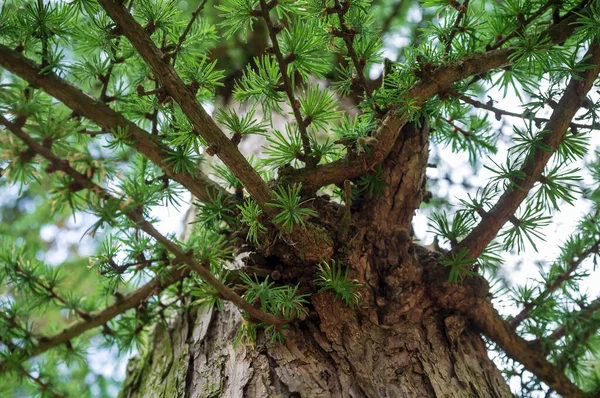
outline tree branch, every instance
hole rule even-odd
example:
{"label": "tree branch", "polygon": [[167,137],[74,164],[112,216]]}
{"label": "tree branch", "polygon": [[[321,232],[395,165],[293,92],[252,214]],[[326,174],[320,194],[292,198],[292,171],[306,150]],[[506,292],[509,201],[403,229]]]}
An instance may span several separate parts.
{"label": "tree branch", "polygon": [[[261,15],[265,22],[271,39],[273,53],[277,61],[283,82],[283,86],[291,106],[299,130],[306,163],[308,167],[313,167],[318,163],[315,158],[311,156],[312,149],[311,148],[307,128],[307,124],[302,117],[300,110],[300,104],[295,97],[294,92],[294,87],[288,73],[288,61],[284,57],[279,46],[277,36],[278,30],[276,30],[270,17],[270,11],[275,3],[271,3],[267,4],[265,0],[260,0],[261,11]],[[295,57],[295,54],[290,55]]]}
{"label": "tree branch", "polygon": [[[135,307],[152,295],[157,294],[161,291],[187,276],[190,272],[188,268],[173,267],[167,275],[161,275],[156,277],[145,285],[126,295],[113,304],[107,307],[102,310],[90,313],[89,318],[75,323],[65,328],[61,331],[53,335],[37,337],[38,341],[38,346],[32,351],[24,354],[23,361],[30,359],[43,353],[54,347],[67,343],[70,340],[81,335],[87,331],[102,325],[117,316]],[[6,369],[6,365],[0,362],[0,373]]]}
{"label": "tree branch", "polygon": [[[452,96],[458,98],[464,102],[481,109],[487,110],[494,113],[497,120],[500,120],[500,116],[505,116],[514,117],[526,120],[532,120],[537,124],[542,123],[546,123],[551,119],[536,117],[531,118],[522,113],[511,112],[496,107],[492,105],[492,99],[488,103],[484,103],[462,94],[455,90],[450,89],[446,92]],[[590,125],[575,123],[570,123],[569,127],[572,129],[579,129],[600,130],[600,125],[598,126],[594,124]]]}
{"label": "tree branch", "polygon": [[569,267],[552,282],[550,283],[546,283],[546,289],[536,298],[526,303],[521,311],[513,318],[509,322],[513,328],[519,327],[520,323],[530,316],[530,312],[534,307],[542,302],[561,286],[577,269],[582,262],[590,255],[595,253],[598,254],[600,249],[600,238],[593,245],[578,255],[576,260],[569,261]]}
{"label": "tree branch", "polygon": [[[562,323],[564,324],[557,328],[550,334],[546,337],[542,338],[538,338],[534,340],[529,342],[529,344],[539,345],[543,342],[554,342],[559,340],[564,337],[569,330],[572,326],[572,324]],[[574,318],[581,320],[588,320],[592,318],[600,309],[600,296],[594,300],[588,305],[584,307],[574,315]]]}
{"label": "tree branch", "polygon": [[179,38],[175,48],[171,54],[173,65],[175,64],[176,58],[192,27],[201,12],[206,4],[207,0],[202,0],[200,4],[197,7],[192,13],[189,21]]}
{"label": "tree branch", "polygon": [[266,213],[272,213],[272,209],[264,205],[273,198],[271,191],[265,182],[233,143],[220,129],[198,102],[193,91],[187,87],[176,72],[173,66],[165,59],[165,55],[155,45],[148,34],[132,16],[120,2],[109,0],[99,0],[100,4],[129,40],[156,76],[172,98],[177,102],[194,127],[209,144],[213,151],[231,170]]}
{"label": "tree branch", "polygon": [[132,147],[160,167],[167,176],[183,185],[194,195],[204,201],[210,201],[210,197],[216,197],[220,191],[229,197],[234,198],[201,172],[193,176],[187,174],[175,172],[172,166],[164,160],[169,156],[169,149],[160,143],[157,137],[152,136],[132,122],[113,110],[101,101],[95,99],[53,74],[49,73],[42,74],[41,68],[17,52],[5,46],[0,43],[0,66],[4,68],[61,101],[68,107],[77,113],[89,119],[105,130],[115,131],[121,129],[126,129],[133,141]]}
{"label": "tree branch", "polygon": [[340,29],[335,36],[341,37],[345,43],[348,54],[357,72],[357,76],[356,78],[365,91],[366,97],[371,99],[372,95],[372,90],[366,79],[364,72],[364,68],[366,64],[366,60],[359,58],[354,48],[354,39],[356,35],[356,31],[348,27],[344,17],[351,5],[350,1],[346,0],[343,4],[338,0],[334,0],[334,5],[335,13],[337,14],[340,25]]}
{"label": "tree branch", "polygon": [[[354,179],[366,173],[364,166],[365,162],[374,165],[378,164],[388,156],[402,128],[408,120],[408,116],[404,114],[398,115],[396,110],[390,110],[373,136],[379,140],[374,150],[360,159],[352,159],[346,158],[330,163],[316,166],[313,170],[304,169],[294,170],[289,176],[290,181],[302,183],[304,188],[317,189],[325,185],[342,183],[346,179]],[[407,98],[416,106],[421,106],[434,95],[446,92],[453,84],[470,76],[476,76],[511,64],[510,56],[515,52],[509,49],[499,49],[480,53],[470,54],[458,60],[440,66],[408,90]],[[575,28],[574,23],[579,16],[573,12],[564,17],[560,22],[550,27],[545,33],[552,43],[558,44],[564,42],[573,32]]]}
{"label": "tree branch", "polygon": [[121,211],[134,223],[137,228],[142,230],[166,248],[175,258],[175,263],[185,264],[199,275],[205,281],[216,289],[223,298],[230,301],[256,319],[262,322],[272,324],[282,324],[290,321],[264,312],[253,306],[211,274],[210,270],[201,265],[189,252],[185,251],[178,245],[163,235],[149,222],[143,217],[140,211],[130,208],[125,201],[120,201],[103,188],[94,183],[86,176],[72,168],[67,160],[60,159],[49,149],[38,143],[20,128],[0,115],[0,124],[4,125],[9,131],[28,145],[34,151],[54,164],[54,169],[62,171],[73,178],[75,182],[88,189],[103,200],[109,200],[118,201]]}
{"label": "tree branch", "polygon": [[522,34],[527,27],[536,19],[549,9],[553,5],[555,5],[559,2],[556,0],[549,0],[533,14],[528,18],[519,22],[519,26],[515,29],[509,34],[503,38],[498,39],[494,44],[489,47],[490,50],[494,50],[499,48],[508,41],[517,36]]}
{"label": "tree branch", "polygon": [[453,6],[457,10],[458,14],[455,19],[454,23],[450,29],[450,33],[446,41],[444,48],[444,57],[448,56],[452,48],[452,43],[457,34],[461,28],[460,25],[468,10],[469,2],[471,0],[465,0],[461,6],[457,4]]}
{"label": "tree branch", "polygon": [[447,271],[443,269],[440,274],[431,273],[430,278],[446,281],[436,284],[435,289],[430,289],[432,295],[438,304],[449,311],[457,311],[467,316],[476,328],[493,341],[512,359],[524,365],[533,374],[564,397],[583,398],[588,396],[573,383],[569,379],[560,368],[556,367],[547,360],[545,356],[538,348],[533,346],[515,332],[513,328],[500,316],[487,297],[488,288],[487,283],[482,277],[478,276],[467,278],[459,285],[447,282]]}
{"label": "tree branch", "polygon": [[393,8],[388,15],[383,24],[381,30],[381,34],[384,35],[387,33],[394,19],[395,19],[403,5],[404,0],[396,0],[396,2]]}
{"label": "tree branch", "polygon": [[519,188],[505,191],[494,207],[484,214],[480,222],[465,239],[461,241],[452,252],[457,253],[465,247],[468,251],[468,256],[473,259],[478,258],[485,248],[494,238],[502,227],[515,212],[538,180],[551,156],[557,149],[563,140],[571,122],[597,77],[600,70],[600,45],[593,43],[579,65],[593,65],[582,74],[581,78],[572,78],[568,85],[564,95],[559,102],[545,128],[549,133],[544,135],[542,142],[548,147],[550,151],[535,150],[527,156],[532,161],[526,161],[521,171],[525,177],[521,180],[515,182]]}

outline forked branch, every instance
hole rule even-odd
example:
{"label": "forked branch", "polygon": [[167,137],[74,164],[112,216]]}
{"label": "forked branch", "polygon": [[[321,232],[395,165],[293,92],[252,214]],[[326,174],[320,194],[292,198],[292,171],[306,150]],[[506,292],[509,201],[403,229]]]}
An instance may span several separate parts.
{"label": "forked branch", "polygon": [[550,150],[544,151],[533,148],[521,170],[523,178],[515,182],[518,188],[505,191],[493,208],[482,214],[482,219],[479,223],[464,240],[460,242],[454,250],[455,254],[464,248],[468,249],[468,256],[473,259],[478,258],[486,247],[495,237],[503,226],[515,212],[538,180],[550,158],[562,142],[573,118],[581,106],[598,75],[600,71],[600,45],[594,43],[581,61],[579,66],[589,66],[582,75],[571,79],[563,96],[558,103],[545,127],[546,133],[541,141]]}
{"label": "forked branch", "polygon": [[42,73],[41,68],[25,57],[0,43],[0,66],[4,68],[54,97],[78,114],[87,118],[106,130],[113,132],[124,129],[130,135],[132,147],[162,169],[165,175],[183,185],[194,195],[204,201],[209,201],[221,192],[227,196],[232,196],[200,172],[193,176],[185,173],[176,172],[171,164],[166,161],[169,156],[169,149],[161,144],[156,137],[151,135],[102,102],[93,98],[74,86],[52,73]]}
{"label": "forked branch", "polygon": [[[264,312],[249,303],[211,274],[209,270],[200,264],[191,254],[163,235],[149,222],[142,216],[141,212],[128,206],[125,201],[120,201],[103,188],[96,184],[89,178],[71,167],[68,161],[57,157],[51,150],[38,143],[18,126],[0,115],[0,124],[4,126],[14,135],[25,143],[29,148],[49,161],[53,164],[54,170],[61,171],[68,175],[81,186],[86,188],[103,200],[118,201],[121,211],[134,223],[136,227],[142,230],[166,248],[175,258],[175,264],[184,264],[197,273],[202,279],[215,288],[223,298],[230,301],[255,319],[265,323],[274,324],[280,324],[289,322],[281,318]],[[182,271],[172,269],[172,273],[183,276]],[[92,314],[89,319],[95,319]]]}
{"label": "forked branch", "polygon": [[111,18],[119,26],[125,37],[129,40],[175,102],[177,102],[184,113],[198,132],[209,144],[212,152],[216,154],[231,170],[266,213],[272,211],[264,205],[273,198],[271,191],[265,182],[239,151],[236,145],[226,136],[198,102],[194,93],[181,79],[168,59],[156,46],[149,35],[120,2],[111,0],[99,0],[100,4]]}

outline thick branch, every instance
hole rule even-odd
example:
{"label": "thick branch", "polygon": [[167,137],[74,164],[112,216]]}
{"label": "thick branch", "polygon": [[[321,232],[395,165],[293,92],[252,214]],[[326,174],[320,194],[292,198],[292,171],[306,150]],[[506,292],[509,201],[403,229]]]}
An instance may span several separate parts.
{"label": "thick branch", "polygon": [[[209,270],[196,261],[191,254],[163,235],[149,222],[142,216],[141,212],[135,209],[130,209],[124,201],[120,201],[119,205],[121,210],[129,219],[135,223],[136,227],[142,230],[166,248],[169,252],[175,256],[175,263],[185,264],[194,271],[205,281],[216,289],[223,298],[230,301],[255,319],[265,323],[274,324],[280,324],[289,322],[281,318],[264,312],[249,303],[211,274]],[[71,177],[79,184],[105,200],[118,200],[103,188],[94,183],[86,176],[73,169],[66,160],[61,159],[54,155],[50,149],[43,147],[17,126],[0,115],[0,124],[4,125],[8,130],[24,142],[34,151],[53,163],[56,169],[64,172]]]}
{"label": "thick branch", "polygon": [[533,308],[541,303],[555,291],[566,281],[567,281],[585,259],[592,254],[600,252],[600,239],[598,239],[592,246],[577,255],[577,259],[568,262],[569,267],[561,274],[556,277],[553,282],[546,283],[546,289],[536,298],[526,303],[520,313],[509,321],[511,326],[515,328],[524,320],[530,316],[530,312]]}
{"label": "thick branch", "polygon": [[253,168],[232,142],[220,129],[198,102],[193,91],[187,87],[176,72],[173,66],[165,59],[165,55],[155,45],[148,34],[123,6],[120,2],[109,0],[99,0],[100,5],[104,8],[107,14],[113,19],[141,56],[170,95],[179,105],[194,127],[209,144],[213,151],[232,171],[257,202],[268,213],[272,211],[264,205],[272,199],[272,193],[265,182]]}
{"label": "thick branch", "polygon": [[545,128],[549,133],[544,135],[543,142],[550,150],[546,151],[532,149],[533,153],[528,156],[528,160],[521,169],[525,178],[516,182],[519,188],[506,191],[491,210],[484,214],[480,222],[463,241],[453,251],[457,252],[464,248],[468,249],[469,258],[477,258],[494,238],[503,226],[515,212],[538,180],[546,165],[563,140],[571,122],[597,77],[600,70],[600,48],[599,44],[593,44],[579,65],[592,65],[582,74],[581,78],[572,78],[568,85],[564,95],[559,102]]}
{"label": "thick branch", "polygon": [[89,119],[104,129],[112,131],[119,129],[126,129],[133,141],[132,147],[160,167],[168,177],[178,182],[192,192],[192,194],[204,201],[208,201],[220,192],[224,192],[227,196],[231,196],[201,172],[193,176],[187,174],[175,172],[172,166],[164,160],[169,156],[168,148],[161,144],[157,138],[149,134],[102,102],[91,97],[82,91],[51,73],[42,74],[40,67],[18,53],[0,43],[0,66],[4,68],[61,101],[68,107],[77,113]]}
{"label": "thick branch", "polygon": [[[379,142],[375,149],[363,158],[357,159],[343,159],[327,164],[317,166],[311,170],[304,169],[295,171],[290,175],[290,179],[295,182],[301,182],[305,188],[317,189],[325,185],[342,183],[346,179],[354,179],[366,173],[364,163],[377,164],[387,157],[400,133],[401,129],[408,120],[406,115],[397,115],[395,110],[391,110],[374,135]],[[420,106],[432,97],[437,94],[446,92],[453,84],[470,76],[476,76],[511,64],[512,62],[509,58],[514,52],[509,49],[500,49],[480,53],[470,54],[459,60],[440,66],[413,86],[409,91],[407,96],[415,105]],[[573,32],[575,27],[573,23],[578,17],[576,13],[571,13],[547,30],[546,34],[552,43],[559,44],[565,41]]]}
{"label": "thick branch", "polygon": [[[446,309],[460,312],[468,317],[475,327],[493,341],[512,359],[524,365],[533,374],[564,397],[583,398],[588,396],[567,378],[564,372],[549,362],[538,347],[533,346],[515,332],[513,328],[500,316],[487,297],[487,283],[481,277],[477,276],[466,280],[460,285],[452,284],[448,282],[438,283],[431,293],[440,306]],[[447,280],[447,273],[444,269],[439,275],[430,274],[433,279]]]}

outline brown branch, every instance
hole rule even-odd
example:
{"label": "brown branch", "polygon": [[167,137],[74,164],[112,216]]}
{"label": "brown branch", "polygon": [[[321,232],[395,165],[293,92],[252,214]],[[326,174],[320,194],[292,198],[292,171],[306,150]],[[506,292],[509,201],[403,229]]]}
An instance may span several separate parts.
{"label": "brown branch", "polygon": [[[22,360],[24,361],[39,355],[47,351],[52,348],[66,343],[72,339],[92,329],[102,325],[117,316],[135,307],[152,295],[157,294],[161,291],[187,276],[189,273],[189,268],[183,268],[173,267],[167,275],[161,275],[156,277],[145,285],[124,296],[113,304],[103,309],[89,314],[89,319],[77,322],[52,335],[38,337],[38,344],[36,348],[30,352],[24,353]],[[5,363],[0,363],[0,374],[8,367]]]}
{"label": "brown branch", "polygon": [[[53,287],[45,284],[40,280],[36,278],[32,278],[32,282],[37,286],[46,292],[49,298],[55,300],[63,305],[67,308],[71,309],[82,319],[89,319],[89,313],[78,308],[70,306],[67,300],[57,293],[56,292]],[[15,271],[23,275],[26,275],[26,272],[17,263],[15,266]],[[3,124],[4,119],[0,115],[0,124]]]}
{"label": "brown branch", "polygon": [[550,150],[544,151],[532,149],[533,153],[529,155],[530,162],[526,162],[521,170],[524,176],[518,183],[519,188],[505,191],[493,208],[489,210],[479,223],[463,241],[452,251],[456,253],[464,248],[468,249],[468,256],[474,259],[478,258],[485,248],[494,238],[503,226],[519,207],[541,175],[548,161],[564,139],[567,130],[572,120],[592,86],[600,71],[600,45],[594,44],[589,49],[579,65],[593,65],[579,77],[571,79],[563,96],[559,102],[545,128],[549,133],[544,135],[543,142]]}
{"label": "brown branch", "polygon": [[365,77],[364,68],[366,64],[366,60],[362,59],[359,59],[353,45],[356,34],[356,31],[346,25],[344,16],[352,4],[347,0],[342,5],[339,0],[335,0],[334,7],[336,13],[340,24],[340,30],[337,36],[342,38],[346,46],[349,55],[357,72],[357,76],[356,78],[365,91],[367,98],[372,98],[372,90]]}
{"label": "brown branch", "polygon": [[[111,18],[116,22],[120,29],[136,49],[169,94],[179,105],[194,127],[210,145],[215,153],[232,171],[266,213],[272,213],[272,209],[265,206],[273,197],[271,191],[265,182],[233,143],[220,129],[198,102],[193,91],[187,87],[176,72],[173,66],[165,59],[164,54],[156,46],[148,34],[121,4],[112,0],[99,0],[100,4]],[[157,159],[159,165],[162,159]]]}
{"label": "brown branch", "polygon": [[559,1],[555,0],[549,0],[533,14],[528,18],[520,23],[521,24],[508,35],[496,41],[496,43],[488,48],[490,50],[494,50],[499,48],[505,43],[518,35],[522,34],[529,25],[536,19],[540,16],[549,8],[553,5],[558,5]]}
{"label": "brown branch", "polygon": [[457,9],[458,14],[451,29],[444,48],[444,57],[447,57],[452,47],[452,43],[457,34],[461,28],[460,25],[467,12],[470,0],[465,0],[462,5],[455,4],[457,5],[452,6]]}
{"label": "brown branch", "polygon": [[521,311],[513,318],[509,322],[512,327],[516,328],[519,324],[530,316],[530,312],[534,307],[542,302],[561,286],[564,282],[568,280],[572,274],[576,271],[582,262],[591,254],[598,254],[600,249],[600,238],[593,245],[578,255],[576,260],[569,261],[569,267],[553,281],[546,283],[546,289],[536,298],[526,303]]}
{"label": "brown branch", "polygon": [[471,132],[468,131],[455,124],[453,121],[447,118],[442,118],[442,120],[452,127],[455,133],[456,132],[460,132],[463,136],[468,137],[472,136]]}
{"label": "brown branch", "polygon": [[276,29],[270,17],[269,12],[275,3],[270,2],[268,5],[264,0],[260,0],[261,9],[260,13],[266,24],[271,42],[273,53],[277,61],[283,82],[283,88],[289,100],[299,130],[305,158],[304,162],[311,168],[315,166],[318,162],[310,155],[312,151],[310,144],[307,128],[307,124],[303,118],[300,111],[300,102],[295,98],[294,91],[294,87],[288,74],[288,63],[287,56],[295,57],[295,54],[286,54],[286,57],[282,54],[277,37],[278,29]]}
{"label": "brown branch", "polygon": [[549,362],[539,348],[533,346],[515,332],[513,328],[500,316],[487,297],[487,282],[480,276],[465,279],[460,285],[447,283],[447,269],[437,275],[433,272],[430,277],[437,281],[435,288],[429,289],[434,299],[445,309],[459,312],[467,316],[476,328],[497,344],[506,354],[510,358],[522,364],[526,369],[564,397],[582,398],[589,397],[572,382],[568,378],[561,369]]}
{"label": "brown branch", "polygon": [[[397,115],[395,110],[391,110],[386,116],[374,135],[380,142],[374,150],[361,159],[344,158],[334,162],[316,166],[313,170],[303,169],[293,171],[289,176],[290,181],[302,183],[304,188],[317,189],[325,185],[342,183],[346,179],[353,179],[365,174],[364,162],[375,165],[379,163],[388,156],[402,128],[408,120],[407,114]],[[460,59],[440,66],[409,89],[407,97],[417,106],[421,106],[434,95],[446,92],[454,83],[472,76],[476,76],[511,64],[510,56],[515,52],[510,49],[499,49],[480,53],[470,54]],[[558,44],[564,42],[573,32],[575,28],[573,23],[580,17],[574,12],[566,16],[558,23],[551,26],[545,33],[552,43]]]}
{"label": "brown branch", "polygon": [[239,308],[247,312],[251,317],[262,322],[272,324],[282,324],[290,321],[264,312],[253,306],[211,274],[210,270],[195,260],[190,252],[186,251],[156,230],[152,224],[145,219],[139,210],[130,208],[126,201],[120,201],[103,188],[96,184],[89,178],[72,168],[67,160],[60,159],[49,149],[38,143],[20,128],[0,115],[0,124],[4,125],[10,132],[28,145],[31,149],[51,162],[54,166],[54,170],[60,170],[68,175],[81,186],[86,188],[103,200],[118,201],[120,209],[136,226],[154,239],[168,250],[175,258],[175,263],[185,264],[199,275],[202,279],[215,288],[223,298],[232,302]]}
{"label": "brown branch", "polygon": [[48,395],[52,398],[64,398],[66,396],[55,393],[51,388],[50,384],[45,382],[41,380],[41,376],[36,377],[25,369],[26,368],[20,366],[19,373],[31,380],[38,385],[44,396],[48,396]]}
{"label": "brown branch", "polygon": [[[582,308],[575,316],[578,319],[584,320],[588,320],[594,316],[600,309],[600,296],[594,300],[588,305]],[[531,344],[537,344],[548,341],[553,342],[557,341],[565,336],[570,327],[571,326],[565,323],[559,327],[554,330],[551,334],[546,337],[542,339],[537,339],[529,343]]]}
{"label": "brown branch", "polygon": [[189,21],[179,38],[175,48],[171,54],[173,66],[175,64],[176,58],[192,27],[198,17],[200,13],[203,9],[207,1],[208,0],[202,0],[200,4],[197,7],[192,13]]}
{"label": "brown branch", "polygon": [[[531,118],[525,115],[525,114],[507,111],[496,107],[491,104],[493,102],[484,103],[462,94],[453,89],[448,89],[447,93],[452,96],[458,98],[464,102],[469,104],[475,107],[493,112],[495,114],[497,121],[502,116],[514,117],[526,120],[533,120],[536,124],[543,123],[547,123],[550,119],[538,117]],[[581,129],[600,130],[600,126],[575,123],[570,123],[569,127],[572,129]]]}
{"label": "brown branch", "polygon": [[50,73],[42,74],[40,68],[22,55],[1,44],[0,45],[0,66],[4,68],[61,101],[68,107],[77,113],[89,119],[102,128],[111,131],[125,129],[130,135],[133,148],[160,167],[167,176],[183,185],[194,195],[204,201],[209,201],[211,197],[215,197],[220,191],[229,197],[234,198],[201,172],[193,176],[187,174],[175,172],[172,165],[165,161],[169,154],[169,149],[160,142],[157,137],[152,136],[102,102],[93,98],[69,83]]}

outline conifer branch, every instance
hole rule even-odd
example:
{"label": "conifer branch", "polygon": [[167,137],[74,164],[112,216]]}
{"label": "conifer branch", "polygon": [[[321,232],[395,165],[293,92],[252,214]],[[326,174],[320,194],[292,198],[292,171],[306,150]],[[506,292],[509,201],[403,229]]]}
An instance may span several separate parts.
{"label": "conifer branch", "polygon": [[296,54],[286,54],[285,58],[282,53],[277,36],[278,31],[273,24],[269,14],[270,10],[273,8],[272,3],[267,4],[265,0],[260,0],[261,10],[261,15],[265,22],[268,30],[271,41],[273,53],[277,61],[283,83],[283,87],[291,106],[300,133],[304,154],[304,160],[308,167],[312,168],[318,163],[315,158],[311,154],[312,150],[310,144],[307,128],[307,124],[303,118],[300,109],[300,103],[296,98],[294,94],[294,86],[288,74],[288,61],[286,57],[294,57]]}
{"label": "conifer branch", "polygon": [[400,11],[402,7],[405,0],[397,0],[393,8],[390,13],[389,13],[382,26],[381,31],[382,35],[386,34],[389,30],[393,21],[396,17]]}
{"label": "conifer branch", "polygon": [[533,148],[528,157],[531,161],[526,162],[520,170],[525,177],[515,183],[519,188],[505,191],[494,207],[487,212],[480,222],[471,232],[452,252],[457,253],[465,247],[468,251],[468,256],[473,259],[478,258],[486,247],[494,238],[503,226],[518,208],[539,178],[552,155],[556,151],[563,140],[571,122],[597,77],[600,70],[600,48],[598,44],[593,43],[579,65],[592,65],[580,77],[571,79],[563,96],[554,110],[550,120],[544,128],[550,132],[543,137],[542,142],[548,147],[550,151],[543,151]]}
{"label": "conifer branch", "polygon": [[[523,19],[522,14],[521,17],[517,16],[517,18],[519,25],[516,29],[512,30],[511,33],[504,37],[497,40],[494,44],[489,46],[487,50],[494,50],[499,48],[503,45],[508,41],[522,34],[529,25],[539,17],[545,13],[550,7],[554,5],[558,5],[559,1],[555,0],[549,0],[527,19]],[[581,3],[584,4],[589,1],[585,1]]]}
{"label": "conifer branch", "polygon": [[[565,336],[569,331],[569,328],[573,326],[573,324],[569,325],[563,324],[546,337],[536,339],[529,344],[539,344],[543,342],[554,342],[559,340]],[[594,315],[600,311],[600,297],[598,297],[589,304],[581,309],[575,316],[579,320],[587,320],[591,319]]]}
{"label": "conifer branch", "polygon": [[[493,100],[491,99],[486,103],[484,103],[466,95],[464,95],[453,89],[448,89],[447,93],[452,96],[460,99],[460,100],[477,108],[487,110],[494,113],[496,120],[500,120],[501,116],[506,116],[518,118],[525,120],[533,120],[536,124],[547,123],[550,119],[546,118],[536,117],[531,118],[524,113],[517,113],[501,109],[493,105]],[[600,125],[593,124],[589,125],[577,123],[570,123],[569,127],[572,131],[576,131],[580,129],[600,130]]]}
{"label": "conifer branch", "polygon": [[39,386],[40,390],[43,392],[43,396],[48,396],[51,398],[65,398],[65,396],[54,392],[51,385],[48,383],[43,381],[40,376],[35,376],[31,373],[21,366],[18,372],[32,381]]}
{"label": "conifer branch", "polygon": [[[169,271],[167,275],[160,275],[154,278],[145,285],[122,297],[113,304],[101,310],[90,313],[88,318],[72,324],[61,331],[55,334],[47,336],[35,336],[39,343],[32,351],[21,353],[19,359],[23,362],[34,357],[38,356],[54,347],[64,344],[90,330],[103,325],[117,316],[137,306],[149,297],[158,294],[165,289],[187,276],[190,272],[188,268],[172,267]],[[0,363],[0,374],[7,368],[9,364]]]}
{"label": "conifer branch", "polygon": [[207,2],[207,0],[202,0],[200,3],[192,13],[189,21],[184,30],[178,39],[178,41],[175,48],[171,54],[172,59],[172,63],[175,64],[176,58],[190,31],[200,14]]}
{"label": "conifer branch", "polygon": [[568,280],[571,276],[588,257],[593,254],[598,254],[600,250],[600,240],[598,238],[592,246],[577,255],[577,259],[572,259],[568,262],[569,266],[565,271],[565,272],[559,275],[551,282],[546,282],[546,289],[540,293],[538,297],[524,304],[524,307],[514,318],[510,319],[509,324],[514,328],[518,327],[521,323],[530,316],[530,313],[533,308],[541,303]]}
{"label": "conifer branch", "polygon": [[337,14],[340,25],[340,29],[336,35],[342,38],[346,46],[348,53],[357,72],[357,76],[356,78],[365,91],[366,97],[368,98],[372,98],[372,90],[364,74],[364,68],[366,65],[366,61],[359,58],[354,48],[354,40],[356,33],[353,29],[348,27],[345,21],[344,15],[345,15],[351,5],[350,1],[346,0],[343,4],[338,0],[335,0],[334,5],[336,15]]}
{"label": "conifer branch", "polygon": [[450,2],[450,5],[456,9],[458,13],[454,22],[451,28],[444,47],[444,57],[447,57],[450,52],[452,48],[452,44],[457,34],[461,28],[461,23],[465,16],[467,12],[470,0],[465,0],[462,5],[457,4],[457,2]]}
{"label": "conifer branch", "polygon": [[111,18],[117,24],[124,35],[132,44],[153,72],[169,95],[177,102],[196,130],[208,143],[213,153],[217,155],[232,171],[261,207],[265,206],[273,197],[271,191],[265,182],[239,151],[236,145],[225,135],[197,101],[194,91],[184,84],[172,65],[165,59],[165,55],[156,46],[148,34],[132,16],[121,3],[110,0],[99,0],[100,4]]}
{"label": "conifer branch", "polygon": [[465,280],[462,284],[458,285],[445,282],[436,286],[431,292],[439,305],[446,309],[460,312],[468,317],[472,324],[501,348],[508,357],[520,363],[538,378],[563,396],[578,398],[589,398],[587,394],[577,387],[564,373],[562,369],[549,362],[539,348],[532,345],[516,333],[509,323],[502,318],[487,297],[487,283],[479,275]]}
{"label": "conifer branch", "polygon": [[[66,299],[56,292],[54,287],[51,286],[44,283],[40,278],[32,277],[31,280],[38,288],[42,289],[49,298],[63,305],[65,308],[72,309],[79,318],[86,320],[88,320],[90,316],[88,312],[84,311],[81,309],[70,305],[70,303]],[[26,275],[25,271],[20,267],[18,263],[15,263],[15,271],[20,274]],[[0,115],[0,124],[4,125],[4,118]]]}
{"label": "conifer branch", "polygon": [[[301,182],[304,188],[317,189],[326,185],[343,183],[344,180],[357,178],[367,172],[364,166],[365,162],[373,166],[382,162],[389,154],[393,146],[408,118],[407,114],[397,114],[395,110],[389,111],[377,131],[372,135],[378,139],[378,145],[361,159],[350,159],[346,158],[318,166],[311,170],[303,169],[293,171],[288,177],[291,182]],[[477,76],[502,67],[512,64],[510,58],[515,52],[511,49],[498,49],[479,53],[470,54],[460,59],[440,66],[429,74],[424,76],[421,80],[408,90],[407,98],[415,106],[421,106],[434,95],[444,93],[455,83],[471,76]],[[552,43],[558,44],[563,42],[574,32],[574,23],[579,16],[572,12],[546,30],[543,36],[547,36]]]}
{"label": "conifer branch", "polygon": [[28,145],[31,150],[40,155],[52,163],[55,170],[59,170],[70,176],[77,183],[86,188],[103,200],[117,201],[122,212],[134,223],[136,228],[140,229],[153,238],[167,249],[175,258],[176,263],[186,265],[193,270],[205,281],[217,290],[223,298],[230,301],[255,319],[268,324],[283,324],[290,321],[264,312],[250,304],[218,279],[211,274],[210,270],[194,259],[192,253],[187,252],[178,245],[160,233],[151,223],[146,220],[138,209],[132,209],[125,201],[121,201],[112,195],[106,190],[93,182],[90,178],[72,168],[67,160],[61,159],[54,155],[51,150],[38,143],[19,127],[0,115],[0,124],[4,126],[14,135]]}
{"label": "conifer branch", "polygon": [[0,66],[46,92],[60,101],[75,112],[89,119],[102,128],[112,132],[124,129],[131,136],[132,147],[162,169],[167,176],[185,187],[194,195],[204,201],[209,201],[211,196],[216,197],[220,191],[228,197],[233,197],[202,173],[198,173],[194,176],[184,173],[179,173],[174,170],[172,165],[165,161],[169,154],[169,150],[159,140],[100,101],[93,98],[74,86],[52,73],[42,73],[41,68],[17,52],[5,46],[0,43]]}

